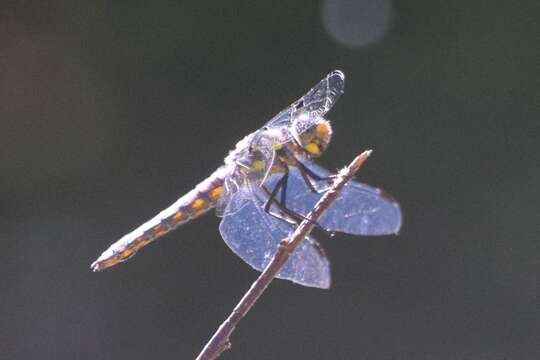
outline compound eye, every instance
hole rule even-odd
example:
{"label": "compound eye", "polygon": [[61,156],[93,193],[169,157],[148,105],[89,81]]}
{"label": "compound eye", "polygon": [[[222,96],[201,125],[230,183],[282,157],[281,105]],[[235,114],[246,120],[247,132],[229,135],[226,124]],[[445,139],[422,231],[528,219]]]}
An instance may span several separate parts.
{"label": "compound eye", "polygon": [[331,136],[331,128],[329,122],[321,118],[316,124],[314,124],[301,134],[299,136],[299,142],[304,150],[311,156],[316,157],[320,156],[326,149],[330,140]]}

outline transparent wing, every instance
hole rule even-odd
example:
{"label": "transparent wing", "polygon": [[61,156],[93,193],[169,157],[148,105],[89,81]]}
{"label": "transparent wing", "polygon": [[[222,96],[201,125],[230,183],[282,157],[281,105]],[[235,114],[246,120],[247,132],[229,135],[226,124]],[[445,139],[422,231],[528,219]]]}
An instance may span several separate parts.
{"label": "transparent wing", "polygon": [[[236,160],[237,164],[233,171],[224,179],[223,184],[222,193],[216,204],[216,216],[223,217],[228,214],[235,212],[243,206],[245,201],[250,201],[254,195],[248,188],[258,188],[262,183],[273,164],[276,155],[272,145],[263,144],[266,145],[250,152],[246,151],[246,158],[243,164],[244,159],[240,157]],[[242,168],[251,170],[247,173],[243,172]],[[258,168],[254,168],[254,163],[259,163]],[[245,191],[237,192],[246,186]]]}
{"label": "transparent wing", "polygon": [[[293,229],[291,225],[268,214],[263,210],[261,200],[263,195],[259,188],[242,187],[231,197],[229,205],[236,210],[226,211],[219,228],[222,236],[229,247],[242,259],[258,271],[263,271],[274,255],[281,240],[290,234]],[[309,237],[304,240],[290,257],[287,262],[276,277],[286,279],[305,286],[324,288],[330,288],[330,271],[329,262],[319,244],[313,238]]]}
{"label": "transparent wing", "polygon": [[[215,214],[219,217],[223,217],[226,213],[228,207],[231,202],[232,197],[237,191],[239,186],[233,175],[230,175],[225,178],[223,183],[222,192],[216,204]],[[233,212],[236,210],[230,206],[228,211]],[[240,201],[236,200],[235,204],[240,205]]]}
{"label": "transparent wing", "polygon": [[[341,232],[358,235],[376,235],[397,234],[401,226],[402,218],[399,204],[392,198],[381,190],[355,181],[350,181],[345,187],[338,198],[322,216],[318,222],[325,230]],[[306,185],[299,170],[295,167],[290,167],[287,188],[286,207],[298,213],[306,215],[320,198],[322,194],[313,193]],[[304,164],[314,172],[322,177],[332,175],[329,171],[311,162]],[[272,188],[273,184],[269,183],[267,187]],[[272,178],[271,182],[277,181]]]}
{"label": "transparent wing", "polygon": [[319,82],[316,86],[311,89],[302,97],[293,103],[270,120],[265,126],[266,128],[289,127],[297,115],[301,114],[306,114],[310,117],[320,117],[327,113],[337,101],[344,91],[344,82],[345,76],[340,70],[334,70]]}

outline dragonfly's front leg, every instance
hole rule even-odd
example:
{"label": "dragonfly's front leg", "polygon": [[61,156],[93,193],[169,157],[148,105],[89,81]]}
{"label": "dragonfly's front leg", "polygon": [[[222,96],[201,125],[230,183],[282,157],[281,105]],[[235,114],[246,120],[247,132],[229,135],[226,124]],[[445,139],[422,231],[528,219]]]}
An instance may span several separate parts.
{"label": "dragonfly's front leg", "polygon": [[[270,215],[289,224],[297,226],[303,221],[307,219],[304,215],[298,213],[286,207],[286,191],[288,176],[288,169],[271,191],[263,184],[261,187],[268,197],[263,207],[264,211]],[[319,229],[327,233],[327,230],[322,227],[316,222],[310,221]],[[282,190],[280,201],[277,201],[275,197],[280,189]],[[279,211],[279,214],[271,210],[271,206],[273,203]]]}
{"label": "dragonfly's front leg", "polygon": [[[320,194],[325,192],[329,189],[336,177],[336,175],[332,175],[324,177],[317,174],[310,169],[299,160],[297,160],[296,165],[299,170],[302,177],[304,181],[308,187],[312,192]],[[328,185],[327,187],[320,189],[312,182],[312,179],[316,181],[326,181]]]}
{"label": "dragonfly's front leg", "polygon": [[[267,198],[263,206],[263,210],[270,215],[278,219],[286,222],[293,225],[298,225],[303,218],[301,215],[294,212],[287,208],[285,204],[286,198],[286,192],[288,177],[288,168],[287,167],[284,175],[280,178],[272,190],[273,191],[269,191],[265,185],[261,185],[261,187],[266,194]],[[271,208],[273,203],[278,209],[279,213],[274,212]],[[280,202],[276,200],[276,195],[281,190]]]}
{"label": "dragonfly's front leg", "polygon": [[263,190],[267,193],[268,197],[264,205],[264,210],[268,213],[271,207],[272,202],[277,204],[277,201],[275,199],[277,193],[281,188],[280,204],[284,207],[286,207],[285,203],[287,183],[288,179],[289,173],[288,167],[285,167],[285,171],[284,174],[278,181],[271,192],[265,187],[267,186],[262,185]]}
{"label": "dragonfly's front leg", "polygon": [[[336,177],[336,175],[325,176],[321,176],[316,173],[303,164],[301,160],[296,157],[295,154],[285,148],[283,148],[280,155],[284,157],[293,160],[288,164],[297,167],[306,185],[310,190],[311,192],[319,194],[327,191],[332,184]],[[326,181],[328,185],[320,190],[315,182],[321,181]],[[286,197],[282,193],[282,198]],[[288,166],[286,166],[286,167],[288,171]],[[283,199],[281,203],[284,203]]]}

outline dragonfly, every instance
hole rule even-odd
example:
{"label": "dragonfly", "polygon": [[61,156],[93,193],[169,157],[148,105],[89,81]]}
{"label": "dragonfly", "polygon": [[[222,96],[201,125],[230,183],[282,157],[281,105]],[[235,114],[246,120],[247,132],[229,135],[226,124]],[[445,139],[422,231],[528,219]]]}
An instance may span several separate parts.
{"label": "dragonfly", "polygon": [[[321,197],[332,182],[335,174],[316,164],[314,160],[322,155],[328,146],[332,136],[332,126],[325,116],[344,92],[345,74],[338,70],[333,70],[303,96],[275,116],[263,126],[240,140],[224,160],[224,164],[208,177],[160,213],[111,245],[90,267],[95,271],[101,271],[131,258],[138,250],[181,225],[204,214],[213,209],[221,219],[219,230],[223,239],[233,252],[256,270],[263,271],[276,252],[279,242],[290,234]],[[339,197],[314,225],[331,234],[338,232],[369,236],[397,234],[401,226],[402,216],[399,204],[394,198],[380,189],[352,180],[343,189]],[[330,263],[321,245],[312,235],[305,237],[276,276],[305,286],[327,289],[331,285]]]}

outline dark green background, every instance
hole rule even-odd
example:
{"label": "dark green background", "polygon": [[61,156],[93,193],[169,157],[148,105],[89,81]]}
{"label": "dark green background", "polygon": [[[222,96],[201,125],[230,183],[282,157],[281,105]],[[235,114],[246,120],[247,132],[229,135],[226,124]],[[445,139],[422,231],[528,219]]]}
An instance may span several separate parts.
{"label": "dark green background", "polygon": [[[540,352],[540,168],[538,157],[540,136],[539,1],[410,1],[393,3],[388,32],[368,47],[350,47],[335,41],[325,28],[322,3],[311,1],[78,1],[3,1],[0,10],[0,355],[1,359],[192,359],[258,274],[227,249],[218,232],[219,219],[210,214],[183,227],[143,251],[127,263],[100,274],[91,273],[88,265],[111,243],[161,210],[212,172],[239,139],[268,120],[336,67],[347,74],[346,93],[331,113],[335,137],[321,163],[331,169],[340,168],[365,148],[375,152],[360,174],[360,180],[383,187],[401,201],[405,222],[399,237],[367,238],[319,235],[332,262],[333,286],[328,292],[276,281],[233,335],[233,349],[222,359],[504,360],[538,359]],[[342,12],[345,29],[357,19],[374,19],[354,6]]]}

